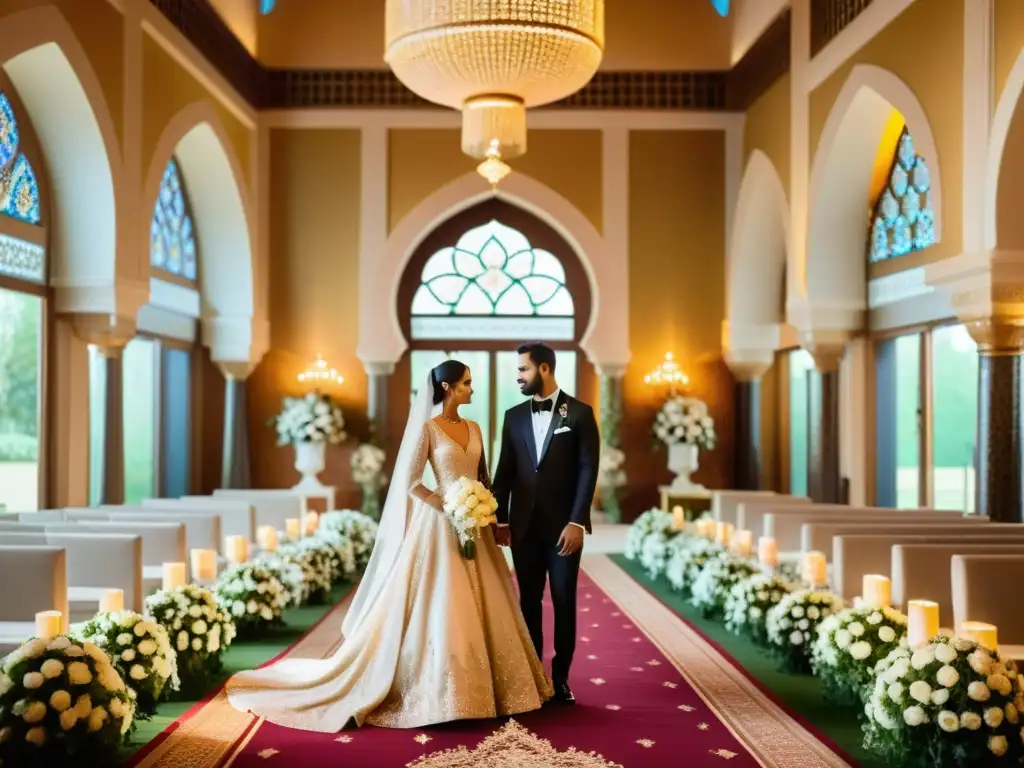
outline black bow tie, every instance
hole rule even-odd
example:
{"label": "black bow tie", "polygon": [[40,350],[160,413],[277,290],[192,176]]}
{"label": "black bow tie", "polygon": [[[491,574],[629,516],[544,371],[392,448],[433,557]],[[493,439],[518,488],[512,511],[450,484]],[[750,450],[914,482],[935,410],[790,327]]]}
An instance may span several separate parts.
{"label": "black bow tie", "polygon": [[532,412],[535,413],[548,412],[553,410],[553,403],[549,398],[544,400],[534,400],[531,402]]}

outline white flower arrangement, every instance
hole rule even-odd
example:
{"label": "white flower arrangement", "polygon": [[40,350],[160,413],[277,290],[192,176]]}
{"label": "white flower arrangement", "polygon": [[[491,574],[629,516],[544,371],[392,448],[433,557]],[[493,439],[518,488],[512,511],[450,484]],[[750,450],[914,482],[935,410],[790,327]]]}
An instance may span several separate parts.
{"label": "white flower arrangement", "polygon": [[320,532],[329,537],[332,533],[336,533],[348,540],[351,544],[355,558],[357,571],[362,571],[368,563],[377,534],[378,525],[372,518],[360,512],[353,510],[328,511],[320,517]]}
{"label": "white flower arrangement", "polygon": [[387,479],[383,472],[386,455],[382,448],[369,443],[363,443],[358,446],[351,456],[350,463],[353,482],[363,487],[382,487],[386,484]]}
{"label": "white flower arrangement", "polygon": [[165,628],[177,656],[177,669],[182,694],[186,696],[204,692],[210,677],[221,670],[221,653],[235,639],[236,627],[229,615],[220,608],[212,590],[192,585],[187,585],[168,590],[159,590],[145,599],[146,615]]}
{"label": "white flower arrangement", "polygon": [[724,608],[725,626],[732,633],[749,639],[761,646],[767,645],[767,613],[787,595],[796,589],[796,585],[790,581],[775,575],[758,574],[734,584],[726,597]]}
{"label": "white flower arrangement", "polygon": [[156,713],[157,704],[180,687],[177,669],[177,655],[171,644],[166,627],[131,610],[111,613],[99,613],[82,627],[79,634],[84,640],[94,643],[108,654],[115,668],[128,687],[134,692],[138,719],[147,719]]}
{"label": "white flower arrangement", "polygon": [[727,551],[723,546],[710,539],[685,535],[681,535],[670,541],[668,549],[668,558],[665,574],[667,579],[674,590],[684,595],[689,593],[701,572],[709,561],[726,555]]}
{"label": "white flower arrangement", "polygon": [[627,482],[627,477],[623,468],[625,460],[625,453],[619,448],[603,443],[600,448],[597,486],[603,489],[617,489],[625,486]]}
{"label": "white flower arrangement", "polygon": [[906,644],[907,618],[900,611],[887,607],[866,607],[862,608],[848,608],[833,614],[819,624],[817,636],[812,645],[811,664],[815,674],[821,679],[826,696],[835,703],[845,705],[865,703],[872,690],[875,665],[897,648]]}
{"label": "white flower arrangement", "polygon": [[898,647],[877,665],[874,687],[866,707],[865,746],[890,764],[916,768],[1018,765],[1024,753],[1024,730],[1020,722],[1024,704],[1022,681],[1015,664],[969,640],[940,635],[928,644],[916,649]]}
{"label": "white flower arrangement", "polygon": [[[258,634],[268,628],[282,624],[282,613],[295,599],[293,593],[285,585],[272,565],[262,560],[231,565],[221,573],[214,588],[214,594],[222,610],[229,613],[237,626],[240,635]],[[301,570],[297,568],[299,583],[296,588],[301,594],[302,586]]]}
{"label": "white flower arrangement", "polygon": [[283,410],[273,420],[278,438],[278,445],[292,445],[309,442],[337,444],[343,442],[347,436],[344,430],[344,419],[341,409],[330,396],[316,392],[312,392],[301,398],[285,397],[283,403]]}
{"label": "white flower arrangement", "polygon": [[655,437],[669,447],[679,443],[695,445],[704,450],[713,450],[716,443],[716,436],[713,419],[710,417],[706,403],[696,398],[680,396],[673,396],[668,398],[656,416],[653,429]]}
{"label": "white flower arrangement", "polygon": [[639,560],[644,542],[649,534],[656,533],[663,537],[667,537],[669,533],[673,531],[673,518],[671,514],[663,511],[659,508],[652,508],[639,515],[629,528],[626,541],[624,555],[628,560]]}
{"label": "white flower arrangement", "polygon": [[51,639],[32,639],[5,657],[0,675],[0,764],[5,766],[112,765],[117,763],[118,749],[133,722],[134,706],[130,693],[106,653],[92,642],[80,642],[71,636],[59,635]]}
{"label": "white flower arrangement", "polygon": [[769,610],[766,621],[768,644],[780,657],[784,672],[805,673],[810,671],[810,659],[812,640],[816,636],[817,626],[831,615],[843,607],[841,599],[831,592],[803,589],[784,596],[777,605]]}
{"label": "white flower arrangement", "polygon": [[351,580],[356,576],[359,570],[353,542],[346,536],[335,530],[328,530],[321,528],[312,539],[321,545],[332,549],[336,556],[336,568],[332,575],[332,583]]}
{"label": "white flower arrangement", "polygon": [[499,503],[491,492],[481,481],[462,476],[447,487],[442,504],[445,515],[459,540],[462,556],[467,559],[474,559],[476,552],[476,542],[481,530],[497,522],[496,511]]}
{"label": "white flower arrangement", "polygon": [[280,559],[297,567],[301,574],[301,583],[299,599],[300,604],[324,605],[329,600],[332,585],[341,569],[341,559],[336,548],[316,538],[308,538],[293,542],[286,543],[275,553]]}
{"label": "white flower arrangement", "polygon": [[693,583],[690,592],[690,603],[699,610],[705,618],[720,618],[724,613],[726,600],[733,587],[739,583],[748,580],[758,572],[757,562],[751,559],[726,553],[708,560]]}

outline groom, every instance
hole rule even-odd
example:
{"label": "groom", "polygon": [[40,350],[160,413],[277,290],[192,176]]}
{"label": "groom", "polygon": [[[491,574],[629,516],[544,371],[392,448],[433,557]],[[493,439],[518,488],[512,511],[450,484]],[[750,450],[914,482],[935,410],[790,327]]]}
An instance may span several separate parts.
{"label": "groom", "polygon": [[543,658],[542,625],[542,601],[546,583],[549,579],[554,610],[554,656],[551,667],[556,699],[570,704],[576,701],[567,681],[576,641],[576,589],[584,536],[591,531],[590,511],[597,478],[599,455],[599,435],[592,408],[560,391],[555,376],[556,360],[554,350],[539,341],[518,347],[518,383],[523,394],[532,398],[505,413],[500,455],[493,483],[498,509],[497,543],[511,547],[522,612],[539,658]]}

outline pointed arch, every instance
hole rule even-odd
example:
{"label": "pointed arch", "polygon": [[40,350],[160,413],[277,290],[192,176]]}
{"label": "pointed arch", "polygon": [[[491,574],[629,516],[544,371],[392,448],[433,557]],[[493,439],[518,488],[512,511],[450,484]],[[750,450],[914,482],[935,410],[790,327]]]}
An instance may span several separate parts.
{"label": "pointed arch", "polygon": [[12,103],[6,93],[0,91],[0,214],[31,225],[41,225],[41,210],[39,186],[35,172],[23,149],[22,137],[25,126],[20,125]]}

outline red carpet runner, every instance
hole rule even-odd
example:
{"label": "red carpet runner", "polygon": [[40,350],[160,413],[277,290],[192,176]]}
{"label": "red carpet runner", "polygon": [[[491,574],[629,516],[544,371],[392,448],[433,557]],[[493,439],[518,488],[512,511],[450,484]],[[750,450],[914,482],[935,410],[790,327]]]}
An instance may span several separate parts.
{"label": "red carpet runner", "polygon": [[[681,676],[680,672],[586,574],[581,574],[577,649],[570,680],[578,701],[575,707],[551,704],[539,711],[517,717],[503,729],[506,720],[466,721],[416,730],[390,730],[367,727],[338,734],[321,734],[285,729],[263,721],[231,763],[234,768],[313,765],[376,766],[383,768],[416,762],[418,768],[527,765],[536,768],[549,765],[559,768],[594,768],[611,764],[649,768],[729,764],[738,768],[759,764]],[[546,639],[550,645],[552,616],[549,604],[546,608]]]}

